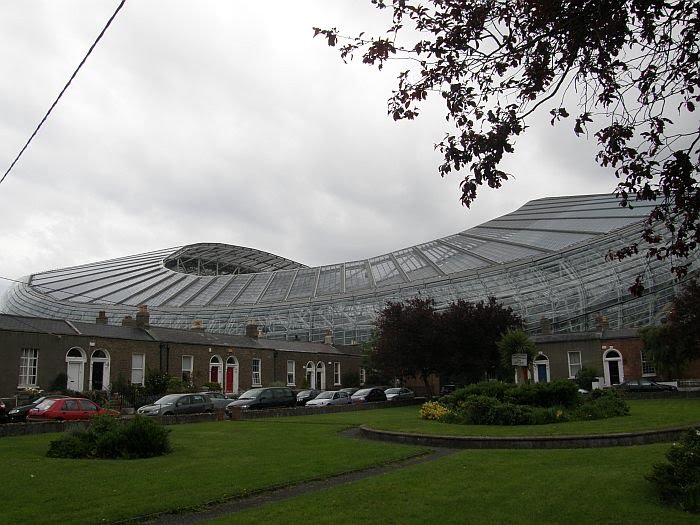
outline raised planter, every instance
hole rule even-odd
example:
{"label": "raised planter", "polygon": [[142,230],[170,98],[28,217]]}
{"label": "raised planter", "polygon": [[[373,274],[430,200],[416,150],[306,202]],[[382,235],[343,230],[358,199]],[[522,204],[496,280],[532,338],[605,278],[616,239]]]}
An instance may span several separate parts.
{"label": "raised planter", "polygon": [[[363,425],[359,428],[362,436],[369,439],[421,446],[467,449],[559,449],[582,448],[596,448],[638,445],[667,442],[671,442],[678,439],[689,427],[682,427],[658,430],[608,434],[557,436],[507,437],[499,436],[448,436],[394,432],[374,429]],[[693,428],[700,428],[700,423],[697,423]]]}

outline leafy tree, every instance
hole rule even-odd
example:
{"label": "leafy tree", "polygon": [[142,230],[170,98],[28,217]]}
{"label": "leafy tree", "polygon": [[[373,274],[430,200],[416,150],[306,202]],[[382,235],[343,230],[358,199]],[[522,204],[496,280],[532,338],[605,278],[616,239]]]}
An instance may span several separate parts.
{"label": "leafy tree", "polygon": [[372,349],[369,355],[371,366],[392,377],[418,376],[423,380],[428,395],[433,396],[428,379],[431,374],[437,371],[436,356],[440,346],[440,338],[439,320],[433,299],[414,298],[404,302],[389,302],[375,321],[377,332]]}
{"label": "leafy tree", "polygon": [[641,331],[641,336],[646,350],[650,353],[653,360],[661,372],[671,374],[675,377],[682,377],[684,371],[692,360],[700,358],[700,286],[696,280],[687,282],[683,290],[674,299],[665,324],[646,328]]}
{"label": "leafy tree", "polygon": [[483,379],[486,372],[497,372],[501,366],[496,341],[507,329],[520,326],[520,318],[509,308],[505,308],[492,297],[485,302],[472,303],[461,300],[448,306],[445,310],[438,312],[432,299],[414,298],[403,303],[389,302],[379,315],[376,324],[376,332],[370,353],[370,367],[375,370],[383,377],[404,377],[414,375],[423,379],[427,393],[431,393],[428,378],[433,373],[462,382],[475,382]]}
{"label": "leafy tree", "polygon": [[483,380],[487,373],[494,374],[502,370],[500,355],[496,342],[508,329],[520,327],[522,320],[508,307],[504,307],[491,296],[486,302],[482,301],[476,303],[460,300],[450,305],[442,314],[442,323],[444,336],[443,353],[438,360],[443,366],[443,372],[459,382],[472,383]]}
{"label": "leafy tree", "polygon": [[[398,76],[397,87],[388,101],[388,112],[394,120],[415,119],[429,94],[438,92],[445,102],[449,130],[436,146],[445,157],[439,169],[441,176],[469,167],[460,184],[462,204],[470,206],[482,184],[497,189],[511,176],[498,167],[505,155],[514,152],[514,140],[528,128],[534,113],[549,110],[552,125],[569,119],[576,136],[595,137],[600,148],[596,159],[601,166],[611,168],[618,180],[616,191],[622,206],[631,207],[636,200],[657,202],[647,219],[642,236],[648,258],[672,260],[672,270],[680,276],[687,272],[686,258],[700,240],[699,142],[700,128],[692,114],[700,98],[700,6],[693,0],[472,0],[371,0],[378,9],[392,9],[394,20],[383,36],[344,38],[337,29],[314,28],[315,36],[322,35],[330,46],[338,46],[344,60],[361,53],[363,63],[382,68],[388,60],[400,59],[405,68]],[[624,258],[639,252],[638,242],[609,253],[610,258]],[[631,290],[639,295],[644,287],[639,277]]]}
{"label": "leafy tree", "polygon": [[[532,363],[536,350],[536,346],[524,331],[520,329],[515,330],[509,329],[495,342],[500,354],[501,363],[506,370],[512,370],[512,358],[513,354],[526,354],[528,365]],[[526,367],[518,367],[518,382],[528,383],[527,365]]]}
{"label": "leafy tree", "polygon": [[513,330],[508,329],[495,343],[500,352],[502,363],[507,367],[511,367],[511,356],[514,354],[526,354],[528,358],[528,362],[532,362],[536,351],[536,346],[525,332],[521,329]]}

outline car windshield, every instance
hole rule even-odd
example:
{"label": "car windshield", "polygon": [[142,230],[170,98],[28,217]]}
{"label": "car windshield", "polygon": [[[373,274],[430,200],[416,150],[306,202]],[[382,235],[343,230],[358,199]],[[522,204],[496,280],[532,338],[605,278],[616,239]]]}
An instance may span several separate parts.
{"label": "car windshield", "polygon": [[310,390],[305,390],[298,393],[297,397],[305,397],[309,395],[311,395],[312,391]]}
{"label": "car windshield", "polygon": [[256,399],[261,394],[262,390],[263,389],[251,389],[242,394],[239,398],[240,399]]}
{"label": "car windshield", "polygon": [[46,399],[40,403],[36,405],[35,409],[40,410],[47,410],[58,400],[54,399]]}
{"label": "car windshield", "polygon": [[367,395],[372,389],[361,389],[363,390],[359,390],[353,394],[353,397],[358,397]]}
{"label": "car windshield", "polygon": [[401,391],[401,389],[399,388],[390,388],[385,391],[386,394],[399,394]]}
{"label": "car windshield", "polygon": [[322,392],[314,399],[332,399],[333,397],[334,392],[332,391],[325,391],[327,392]]}
{"label": "car windshield", "polygon": [[156,405],[174,404],[181,396],[180,394],[171,394],[162,397],[153,403]]}

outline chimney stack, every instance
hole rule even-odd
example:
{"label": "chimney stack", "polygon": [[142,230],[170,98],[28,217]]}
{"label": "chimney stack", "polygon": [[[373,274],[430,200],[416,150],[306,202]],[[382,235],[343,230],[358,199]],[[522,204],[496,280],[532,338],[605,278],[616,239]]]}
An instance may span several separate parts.
{"label": "chimney stack", "polygon": [[333,345],[334,342],[333,337],[333,332],[329,329],[330,330],[326,330],[326,332],[324,336],[324,344],[329,345]]}
{"label": "chimney stack", "polygon": [[246,326],[245,335],[248,337],[257,339],[259,335],[260,332],[256,321],[248,321],[247,325]]}
{"label": "chimney stack", "polygon": [[147,309],[147,305],[140,305],[138,311],[136,315],[136,326],[140,328],[144,328],[149,326],[150,314]]}

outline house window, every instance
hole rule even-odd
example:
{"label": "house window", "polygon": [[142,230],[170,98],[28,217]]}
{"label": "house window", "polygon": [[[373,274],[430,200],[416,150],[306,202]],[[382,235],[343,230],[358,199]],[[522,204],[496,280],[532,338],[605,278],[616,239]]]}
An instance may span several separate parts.
{"label": "house window", "polygon": [[646,352],[642,350],[641,352],[641,356],[642,376],[652,376],[656,375],[656,371],[655,364],[652,360],[650,355]]}
{"label": "house window", "polygon": [[569,351],[568,356],[569,378],[571,379],[575,378],[577,373],[581,370],[582,366],[581,361],[581,351]]}
{"label": "house window", "polygon": [[261,379],[261,360],[255,357],[252,361],[252,386],[262,386]]}
{"label": "house window", "polygon": [[334,371],[334,385],[340,385],[341,383],[341,379],[340,364],[339,362],[335,362],[333,363]]}
{"label": "house window", "polygon": [[19,387],[33,387],[37,386],[38,354],[38,349],[32,348],[23,348],[22,351],[20,360],[19,383]]}
{"label": "house window", "polygon": [[182,355],[182,381],[188,383],[192,384],[193,372],[193,355]]}
{"label": "house window", "polygon": [[287,383],[290,387],[291,386],[295,385],[295,361],[293,360],[288,360],[287,363]]}
{"label": "house window", "polygon": [[364,367],[360,367],[359,372],[360,385],[364,385],[366,382],[366,370]]}
{"label": "house window", "polygon": [[144,385],[145,373],[144,375],[145,365],[145,354],[132,354],[131,381],[132,384],[137,385]]}

